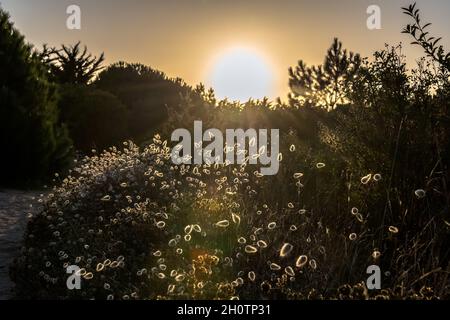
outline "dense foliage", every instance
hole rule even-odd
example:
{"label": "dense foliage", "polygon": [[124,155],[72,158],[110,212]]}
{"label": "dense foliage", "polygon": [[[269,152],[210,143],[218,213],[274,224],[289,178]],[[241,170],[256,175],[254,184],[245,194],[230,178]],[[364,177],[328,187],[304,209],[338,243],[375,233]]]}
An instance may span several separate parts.
{"label": "dense foliage", "polygon": [[7,14],[0,7],[0,144],[2,148],[0,163],[0,184],[23,184],[43,179],[53,172],[61,170],[70,158],[71,152],[71,144],[65,129],[59,125],[57,103],[57,87],[49,81],[46,66],[40,62],[39,57],[32,51],[32,47],[25,42],[24,38],[14,27]]}
{"label": "dense foliage", "polygon": [[173,79],[169,78],[163,73],[141,64],[131,64],[120,62],[110,66],[105,70],[99,74],[98,80],[93,84],[98,88],[114,94],[123,104],[127,106],[128,114],[127,118],[130,135],[133,141],[140,143],[146,140],[150,140],[155,132],[167,119],[167,108],[170,107],[175,110],[179,110],[181,107],[182,96],[191,93],[191,88],[184,83],[181,79]]}

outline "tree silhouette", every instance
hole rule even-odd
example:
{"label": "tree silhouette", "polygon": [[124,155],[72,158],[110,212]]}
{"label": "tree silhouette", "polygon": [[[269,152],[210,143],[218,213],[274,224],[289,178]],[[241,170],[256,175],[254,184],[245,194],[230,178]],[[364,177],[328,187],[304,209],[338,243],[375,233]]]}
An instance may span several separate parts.
{"label": "tree silhouette", "polygon": [[86,45],[82,50],[80,46],[80,41],[74,45],[70,46],[62,45],[62,49],[51,48],[45,45],[42,53],[41,54],[41,58],[50,68],[51,73],[56,81],[63,84],[88,84],[94,77],[97,72],[103,69],[102,64],[104,61],[104,54],[102,53],[98,58],[89,53],[88,53]]}
{"label": "tree silhouette", "polygon": [[306,104],[319,106],[328,109],[332,109],[339,105],[347,102],[345,93],[349,88],[349,84],[357,74],[362,62],[359,54],[355,54],[342,49],[342,43],[335,38],[331,47],[328,51],[323,65],[308,67],[303,60],[300,60],[297,67],[289,69],[289,83],[292,93],[288,96],[292,104],[297,104],[304,105]]}
{"label": "tree silhouette", "polygon": [[109,92],[117,97],[123,104],[127,106],[130,136],[136,141],[141,142],[152,137],[152,131],[159,127],[167,118],[167,107],[180,111],[181,96],[193,90],[179,79],[174,79],[168,78],[164,73],[141,64],[131,64],[120,62],[111,65],[100,73],[94,84],[96,88]]}
{"label": "tree silhouette", "polygon": [[58,125],[57,94],[55,85],[49,82],[46,68],[41,62],[37,54],[32,52],[32,47],[25,42],[24,38],[14,27],[7,13],[0,9],[0,132],[0,143],[2,150],[0,160],[0,184],[22,184],[46,177],[51,171],[58,170],[64,165],[71,153],[71,144],[65,129]]}
{"label": "tree silhouette", "polygon": [[112,146],[119,145],[124,141],[128,139],[127,124],[127,111],[126,106],[121,103],[117,97],[110,93],[97,89],[92,86],[80,86],[66,85],[61,92],[61,96],[59,105],[61,114],[61,120],[66,124],[76,149],[85,153],[89,153],[93,148],[100,151]]}

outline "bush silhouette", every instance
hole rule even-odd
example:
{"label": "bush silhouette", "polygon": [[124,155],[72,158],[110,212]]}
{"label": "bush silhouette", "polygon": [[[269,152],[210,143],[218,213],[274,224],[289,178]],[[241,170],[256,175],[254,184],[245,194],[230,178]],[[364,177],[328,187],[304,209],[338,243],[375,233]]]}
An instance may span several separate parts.
{"label": "bush silhouette", "polygon": [[103,53],[97,58],[88,53],[86,45],[81,51],[80,47],[81,43],[79,42],[71,46],[62,45],[61,49],[51,48],[45,45],[43,50],[40,54],[41,59],[49,66],[53,80],[62,84],[87,85],[95,77],[96,73],[102,69],[102,64],[104,60],[104,55]]}

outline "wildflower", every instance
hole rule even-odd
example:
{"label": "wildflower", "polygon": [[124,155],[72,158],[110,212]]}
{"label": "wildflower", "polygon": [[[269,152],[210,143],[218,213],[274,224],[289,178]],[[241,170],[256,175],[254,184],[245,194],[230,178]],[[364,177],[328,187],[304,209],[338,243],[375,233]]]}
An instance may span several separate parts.
{"label": "wildflower", "polygon": [[325,163],[317,163],[316,166],[317,169],[321,169],[325,167],[326,166]]}
{"label": "wildflower", "polygon": [[160,221],[156,223],[157,228],[162,229],[165,227],[166,223],[164,221]]}
{"label": "wildflower", "polygon": [[376,250],[374,250],[372,254],[373,259],[378,259],[381,255],[380,251]]}
{"label": "wildflower", "polygon": [[357,220],[361,223],[365,222],[364,221],[364,219],[361,213],[358,213],[356,216]]}
{"label": "wildflower", "polygon": [[256,275],[254,271],[250,271],[248,274],[248,276],[249,280],[253,282],[254,280],[255,282]]}
{"label": "wildflower", "polygon": [[299,179],[303,177],[303,173],[294,173],[293,178],[295,179]]}
{"label": "wildflower", "polygon": [[357,236],[357,234],[356,233],[352,233],[349,235],[349,239],[352,241],[356,240]]}
{"label": "wildflower", "polygon": [[189,234],[191,233],[193,229],[193,225],[187,225],[184,229],[185,234]]}
{"label": "wildflower", "polygon": [[284,258],[285,257],[290,254],[290,253],[293,249],[293,246],[291,244],[287,243],[285,243],[280,250],[280,254],[279,252],[280,257]]}
{"label": "wildflower", "polygon": [[295,273],[292,267],[290,266],[289,266],[285,268],[285,273],[290,276],[292,277],[295,276]]}
{"label": "wildflower", "polygon": [[271,263],[270,265],[270,269],[274,271],[277,271],[281,269],[281,266],[275,263]]}
{"label": "wildflower", "polygon": [[246,243],[246,239],[244,237],[240,237],[239,239],[238,237],[238,243],[241,244],[245,244]]}
{"label": "wildflower", "polygon": [[93,273],[91,272],[87,273],[83,276],[86,280],[89,280],[93,278]]}
{"label": "wildflower", "polygon": [[289,152],[295,152],[296,148],[295,145],[291,144],[293,145],[291,145],[289,150],[291,151]]}
{"label": "wildflower", "polygon": [[105,195],[105,196],[101,198],[101,202],[102,201],[106,202],[111,200],[111,196],[109,195]]}
{"label": "wildflower", "polygon": [[379,182],[382,178],[381,174],[378,173],[373,176],[374,181],[378,182],[378,180]]}
{"label": "wildflower", "polygon": [[185,275],[183,274],[179,274],[181,275],[177,275],[175,278],[175,279],[177,282],[181,282],[184,281],[185,277]]}
{"label": "wildflower", "polygon": [[267,244],[264,240],[259,240],[257,243],[258,247],[263,248],[267,248],[268,245]]}
{"label": "wildflower", "polygon": [[357,215],[359,213],[359,209],[355,207],[354,206],[351,210],[351,214],[353,215]]}
{"label": "wildflower", "polygon": [[415,194],[418,199],[421,199],[425,197],[426,195],[426,191],[422,189],[419,189],[415,191]]}
{"label": "wildflower", "polygon": [[249,245],[248,244],[245,248],[245,252],[249,254],[252,254],[257,252],[258,251],[256,247]]}
{"label": "wildflower", "polygon": [[317,262],[313,259],[312,258],[309,262],[309,264],[312,269],[316,269],[317,267]]}
{"label": "wildflower", "polygon": [[299,268],[303,267],[308,261],[308,257],[306,255],[302,255],[298,257],[296,261],[296,267]]}
{"label": "wildflower", "polygon": [[237,224],[239,225],[241,221],[241,219],[239,215],[232,213],[232,217],[233,223]]}
{"label": "wildflower", "polygon": [[218,227],[225,228],[229,226],[229,221],[227,220],[223,220],[216,223],[217,228]]}
{"label": "wildflower", "polygon": [[400,231],[399,230],[397,227],[393,226],[389,226],[389,232],[394,233],[392,234],[396,234]]}
{"label": "wildflower", "polygon": [[272,222],[268,224],[268,229],[271,230],[275,229],[277,225],[276,222]]}
{"label": "wildflower", "polygon": [[369,174],[361,178],[361,183],[365,185],[369,183],[372,177],[372,174]]}
{"label": "wildflower", "polygon": [[156,251],[152,254],[156,257],[160,257],[162,255],[161,251],[158,250]]}
{"label": "wildflower", "polygon": [[277,161],[280,162],[283,160],[283,154],[281,153],[279,153],[277,157]]}
{"label": "wildflower", "polygon": [[263,281],[260,286],[261,290],[265,293],[269,293],[272,289],[272,285],[267,281]]}

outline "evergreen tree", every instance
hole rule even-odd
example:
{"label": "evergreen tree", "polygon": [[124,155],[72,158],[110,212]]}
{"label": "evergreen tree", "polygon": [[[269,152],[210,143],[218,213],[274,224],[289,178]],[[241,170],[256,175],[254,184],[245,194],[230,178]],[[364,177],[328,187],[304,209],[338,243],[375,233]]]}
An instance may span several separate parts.
{"label": "evergreen tree", "polygon": [[0,160],[0,184],[21,183],[30,182],[44,177],[54,170],[59,170],[67,160],[70,154],[70,141],[64,129],[58,126],[57,99],[57,88],[49,82],[47,75],[48,71],[30,45],[26,43],[23,36],[14,27],[8,14],[0,8],[0,144],[2,148]]}
{"label": "evergreen tree", "polygon": [[62,49],[50,48],[44,45],[44,49],[41,54],[41,58],[45,63],[49,65],[50,69],[55,81],[62,84],[67,84],[86,85],[94,78],[95,74],[103,68],[101,64],[105,61],[103,52],[98,58],[89,53],[88,53],[86,45],[82,50],[80,47],[80,42],[79,42],[72,46],[62,45]]}
{"label": "evergreen tree", "polygon": [[346,95],[354,78],[357,74],[362,63],[362,60],[359,54],[355,54],[342,48],[342,44],[338,39],[334,39],[333,43],[326,56],[323,65],[308,67],[301,59],[295,68],[290,68],[289,73],[290,77],[289,84],[292,92],[289,96],[292,105],[313,105],[322,107],[328,109],[333,109],[338,105],[347,103]]}

